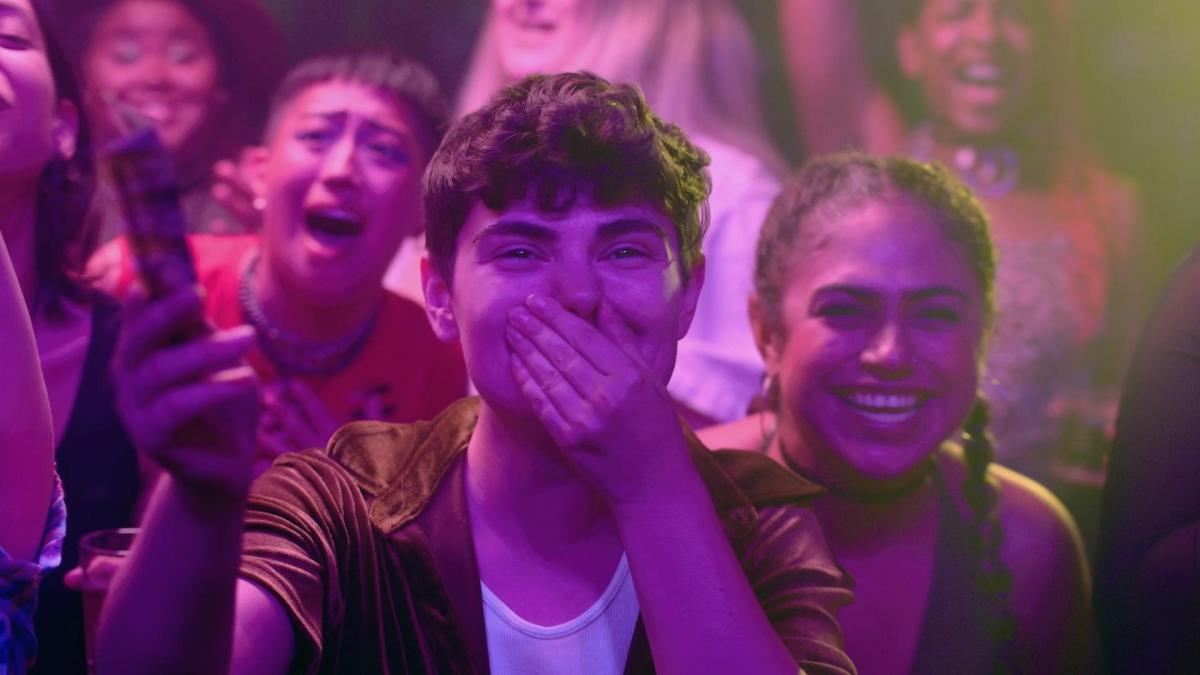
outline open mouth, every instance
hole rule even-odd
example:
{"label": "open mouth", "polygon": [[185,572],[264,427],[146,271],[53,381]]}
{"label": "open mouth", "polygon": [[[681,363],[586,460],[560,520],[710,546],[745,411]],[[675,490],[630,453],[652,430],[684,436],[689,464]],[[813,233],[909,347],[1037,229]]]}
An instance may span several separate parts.
{"label": "open mouth", "polygon": [[358,237],[365,228],[364,220],[355,214],[346,211],[334,209],[309,210],[305,215],[306,230],[311,236],[322,244],[336,246],[342,245]]}
{"label": "open mouth", "polygon": [[1011,79],[1011,70],[998,63],[989,61],[966,64],[955,70],[959,82],[975,86],[998,88],[1007,86]]}
{"label": "open mouth", "polygon": [[857,412],[873,422],[885,424],[892,424],[904,422],[916,415],[927,398],[915,392],[893,393],[885,393],[854,390],[842,395],[843,400]]}

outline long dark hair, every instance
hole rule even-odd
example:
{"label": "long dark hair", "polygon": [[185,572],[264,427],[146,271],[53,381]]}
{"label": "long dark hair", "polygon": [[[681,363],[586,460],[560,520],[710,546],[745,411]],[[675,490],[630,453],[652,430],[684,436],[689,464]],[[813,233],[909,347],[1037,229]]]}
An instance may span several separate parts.
{"label": "long dark hair", "polygon": [[64,312],[61,302],[64,298],[79,301],[86,299],[89,292],[81,277],[82,269],[92,250],[84,235],[86,219],[95,186],[95,170],[91,135],[85,119],[78,80],[64,49],[58,40],[52,16],[42,0],[34,0],[31,5],[44,37],[45,53],[54,81],[57,100],[70,102],[78,110],[79,122],[74,154],[70,158],[56,157],[47,163],[40,174],[36,198],[35,223],[35,265],[38,281],[35,308],[44,310],[52,318],[60,318]]}

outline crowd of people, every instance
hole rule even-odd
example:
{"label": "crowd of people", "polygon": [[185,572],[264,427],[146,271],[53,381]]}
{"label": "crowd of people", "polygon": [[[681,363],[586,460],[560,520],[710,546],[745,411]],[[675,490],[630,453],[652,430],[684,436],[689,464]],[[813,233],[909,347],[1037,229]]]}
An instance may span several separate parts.
{"label": "crowd of people", "polygon": [[[1139,342],[1142,309],[1152,298],[1129,267],[1140,224],[1137,192],[1103,164],[1081,133],[1062,0],[903,0],[888,45],[901,88],[872,70],[860,2],[779,0],[772,9],[806,160],[793,168],[766,130],[759,41],[735,0],[491,0],[456,99],[402,45],[316,54],[287,69],[284,35],[260,0],[0,0],[0,425],[0,673],[325,672],[666,673],[1193,672],[1200,667],[1200,462],[1193,460],[1198,269],[1194,255],[1178,271]],[[172,170],[159,177],[158,240],[138,230],[120,149],[148,130]],[[85,535],[128,526],[140,529],[102,594],[104,611],[84,614]],[[1099,524],[1053,491],[1073,479],[1105,492]],[[185,262],[195,283],[161,284],[161,256]],[[1088,545],[1099,538],[1094,593]]]}

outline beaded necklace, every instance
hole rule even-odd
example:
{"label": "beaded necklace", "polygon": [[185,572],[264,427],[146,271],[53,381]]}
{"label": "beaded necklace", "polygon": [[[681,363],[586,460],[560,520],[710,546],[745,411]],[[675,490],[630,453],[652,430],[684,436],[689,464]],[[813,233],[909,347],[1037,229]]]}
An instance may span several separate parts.
{"label": "beaded necklace", "polygon": [[267,357],[279,370],[282,375],[328,375],[344,369],[357,355],[372,332],[378,312],[374,311],[362,324],[349,334],[336,340],[325,342],[313,342],[282,329],[267,316],[253,284],[253,279],[260,257],[256,251],[244,265],[239,281],[239,298],[243,313],[256,332],[259,344]]}

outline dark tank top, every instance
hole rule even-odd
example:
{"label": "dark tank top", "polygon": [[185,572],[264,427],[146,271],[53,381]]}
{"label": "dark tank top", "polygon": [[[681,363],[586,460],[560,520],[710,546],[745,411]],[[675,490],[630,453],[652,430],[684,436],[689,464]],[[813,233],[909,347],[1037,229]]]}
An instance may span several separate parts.
{"label": "dark tank top", "polygon": [[61,566],[42,581],[35,620],[38,649],[37,662],[31,673],[84,673],[86,669],[80,594],[63,586],[64,574],[77,565],[79,540],[83,534],[100,529],[131,526],[141,484],[137,456],[115,410],[115,397],[109,367],[120,325],[119,306],[106,296],[94,300],[92,315],[92,332],[76,397],[62,438],[56,450],[57,470],[62,479],[68,514]]}
{"label": "dark tank top", "polygon": [[1011,666],[1006,642],[996,638],[991,628],[1003,621],[1004,606],[996,602],[977,582],[979,567],[976,554],[971,550],[971,524],[966,514],[950,493],[940,469],[935,468],[934,477],[939,490],[940,516],[932,579],[911,672],[915,675],[954,673],[958,675],[1017,672]]}

